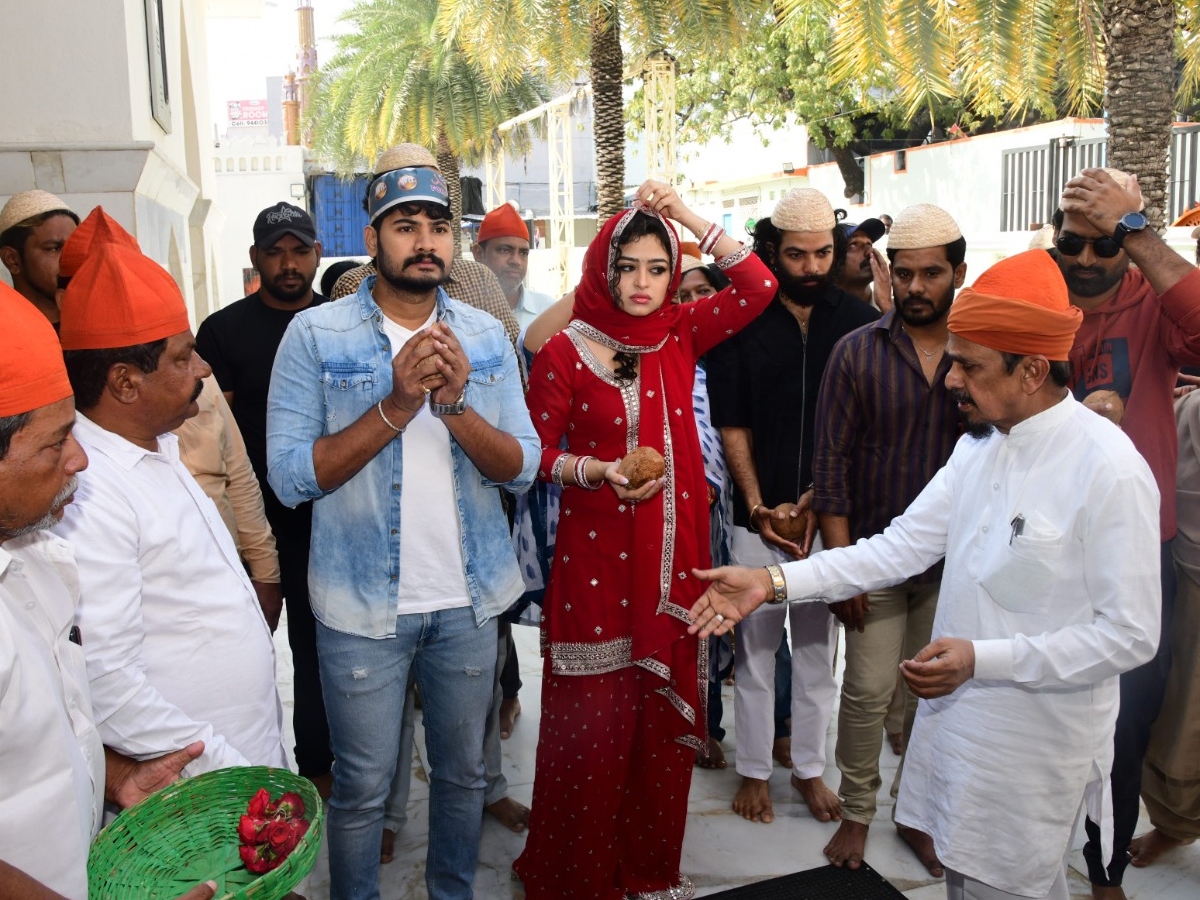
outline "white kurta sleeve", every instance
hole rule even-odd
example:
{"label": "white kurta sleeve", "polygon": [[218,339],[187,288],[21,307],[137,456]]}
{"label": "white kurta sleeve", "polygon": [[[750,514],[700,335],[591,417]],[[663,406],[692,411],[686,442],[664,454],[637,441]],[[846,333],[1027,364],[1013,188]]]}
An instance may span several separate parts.
{"label": "white kurta sleeve", "polygon": [[[205,722],[197,722],[164,697],[148,680],[142,649],[146,637],[141,610],[141,576],[136,518],[128,500],[101,479],[82,480],[76,503],[69,508],[58,532],[73,543],[78,566],[81,590],[78,615],[96,724],[104,744],[136,759],[155,757],[202,739],[205,744],[204,754],[185,769],[189,775],[229,766],[250,764]],[[188,656],[181,643],[180,658]]]}
{"label": "white kurta sleeve", "polygon": [[907,510],[878,535],[860,540],[850,547],[825,550],[807,560],[787,563],[782,566],[789,600],[814,600],[834,602],[896,584],[927,570],[945,556],[954,486],[960,465],[958,458],[964,445],[961,441],[950,459],[914,500]]}
{"label": "white kurta sleeve", "polygon": [[1160,631],[1161,599],[1158,493],[1148,469],[1118,474],[1087,486],[1083,533],[1083,582],[1092,606],[1091,619],[1037,635],[1018,634],[1011,639],[975,640],[975,679],[1009,680],[1033,687],[1094,684],[1134,668],[1154,657]]}

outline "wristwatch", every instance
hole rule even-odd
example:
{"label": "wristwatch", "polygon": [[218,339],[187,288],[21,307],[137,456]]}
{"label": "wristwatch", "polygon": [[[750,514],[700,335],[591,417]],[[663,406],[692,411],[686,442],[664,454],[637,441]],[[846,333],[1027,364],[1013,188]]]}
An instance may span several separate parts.
{"label": "wristwatch", "polygon": [[1113,238],[1118,247],[1122,246],[1125,239],[1130,233],[1140,232],[1148,226],[1150,220],[1141,212],[1131,212],[1122,216],[1115,228]]}
{"label": "wristwatch", "polygon": [[465,389],[452,404],[443,404],[435,402],[432,393],[429,396],[429,405],[431,413],[435,416],[458,415],[462,414],[466,410]]}

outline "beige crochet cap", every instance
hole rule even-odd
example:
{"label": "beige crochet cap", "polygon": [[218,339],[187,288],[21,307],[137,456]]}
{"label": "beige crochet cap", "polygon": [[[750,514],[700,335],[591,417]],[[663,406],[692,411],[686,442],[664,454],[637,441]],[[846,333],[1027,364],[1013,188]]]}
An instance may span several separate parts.
{"label": "beige crochet cap", "polygon": [[1190,234],[1191,239],[1196,240],[1200,240],[1200,226],[1196,226],[1198,227],[1193,228]]}
{"label": "beige crochet cap", "polygon": [[811,188],[794,188],[786,193],[777,204],[770,216],[772,224],[781,231],[816,233],[831,231],[836,227],[836,219],[831,204],[821,192]]}
{"label": "beige crochet cap", "polygon": [[440,171],[436,159],[428,149],[420,145],[412,143],[403,143],[387,149],[379,158],[375,166],[375,175],[396,170],[401,168],[424,167],[432,168]]}
{"label": "beige crochet cap", "polygon": [[0,212],[0,234],[15,226],[43,214],[54,211],[73,212],[67,204],[55,195],[41,190],[30,190],[13,195]]}
{"label": "beige crochet cap", "polygon": [[904,209],[895,217],[891,230],[888,235],[888,250],[922,249],[943,246],[959,239],[962,235],[958,225],[948,212],[933,204],[918,204]]}
{"label": "beige crochet cap", "polygon": [[1047,250],[1051,249],[1054,245],[1053,239],[1054,229],[1052,224],[1047,224],[1033,233],[1027,249],[1042,249]]}
{"label": "beige crochet cap", "polygon": [[692,270],[705,267],[706,265],[701,258],[686,254],[681,254],[681,276]]}

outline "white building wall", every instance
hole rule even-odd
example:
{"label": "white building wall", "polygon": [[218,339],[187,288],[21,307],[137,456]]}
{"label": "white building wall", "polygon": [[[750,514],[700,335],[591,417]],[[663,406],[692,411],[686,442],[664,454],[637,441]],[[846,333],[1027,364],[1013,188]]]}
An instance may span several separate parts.
{"label": "white building wall", "polygon": [[216,302],[209,273],[218,265],[212,248],[221,217],[213,212],[210,149],[199,136],[207,131],[208,112],[203,0],[167,0],[163,4],[168,83],[171,99],[171,127],[168,133],[151,116],[145,0],[41,0],[37,3],[0,3],[0,32],[5,38],[5,51],[0,56],[0,83],[21,87],[0,93],[0,205],[17,192],[38,188],[57,194],[83,216],[99,203],[136,237],[145,252],[168,269],[178,281],[194,321],[203,318]]}
{"label": "white building wall", "polygon": [[219,245],[222,263],[219,275],[221,307],[243,297],[243,268],[250,268],[249,249],[253,242],[252,228],[259,211],[284,201],[307,209],[304,193],[304,149],[298,146],[281,145],[274,138],[252,141],[224,141],[213,152],[213,173],[216,202],[224,216],[224,230]]}

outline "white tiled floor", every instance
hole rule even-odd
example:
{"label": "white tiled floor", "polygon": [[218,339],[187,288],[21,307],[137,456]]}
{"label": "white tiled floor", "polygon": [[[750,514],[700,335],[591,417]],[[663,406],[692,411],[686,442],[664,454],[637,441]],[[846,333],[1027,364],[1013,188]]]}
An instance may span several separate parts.
{"label": "white tiled floor", "polygon": [[[776,821],[768,825],[746,822],[731,811],[730,802],[739,780],[733,769],[732,687],[725,689],[726,746],[731,766],[723,771],[696,770],[692,784],[682,866],[698,887],[698,896],[824,864],[822,849],[836,827],[815,821],[790,785],[787,771],[777,767],[770,783]],[[382,900],[426,900],[424,869],[428,798],[422,730],[418,727],[408,822],[397,841],[395,862],[380,868]],[[885,745],[881,759],[883,777],[878,816],[868,841],[866,860],[911,900],[939,900],[945,896],[941,882],[931,879],[890,827],[892,801],[888,793],[897,759]],[[521,692],[522,712],[512,737],[504,742],[505,770],[512,797],[528,805],[531,799],[542,671],[533,628],[515,628],[524,685]],[[1148,870],[1129,869],[1124,884],[1129,900],[1197,900],[1200,896],[1200,847],[1199,843],[1178,851]],[[524,846],[524,837],[513,834],[486,817],[474,887],[476,900],[510,900],[524,895],[510,879],[511,864]],[[285,706],[287,745],[291,750],[291,662],[284,625],[276,636],[281,690]],[[328,900],[328,868],[324,848],[311,875],[297,890],[311,900]],[[1090,898],[1079,849],[1073,855],[1073,898]],[[826,781],[836,789],[838,774],[832,762],[834,735],[831,729]],[[1138,832],[1150,827],[1144,820]]]}

